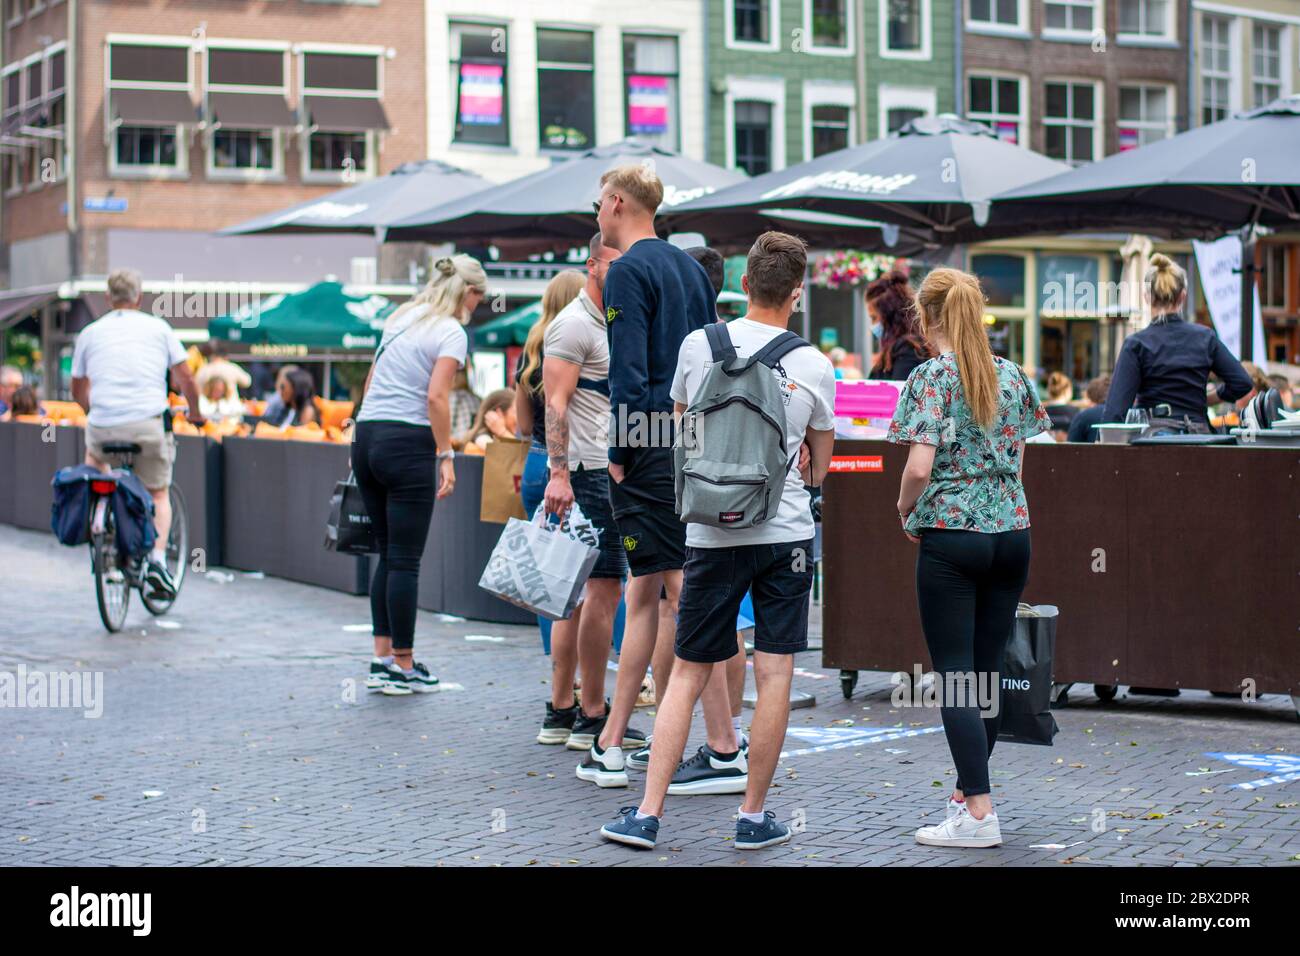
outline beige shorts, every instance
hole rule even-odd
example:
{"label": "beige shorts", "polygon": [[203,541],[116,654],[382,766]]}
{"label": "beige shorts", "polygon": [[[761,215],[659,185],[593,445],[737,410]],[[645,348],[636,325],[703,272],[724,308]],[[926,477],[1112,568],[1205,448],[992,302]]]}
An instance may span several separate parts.
{"label": "beige shorts", "polygon": [[88,453],[100,462],[111,465],[120,464],[118,456],[105,456],[102,450],[105,443],[132,442],[141,445],[141,452],[134,456],[132,468],[147,489],[154,490],[166,489],[171,486],[175,451],[174,435],[164,430],[161,416],[137,422],[105,427],[87,424],[86,437]]}

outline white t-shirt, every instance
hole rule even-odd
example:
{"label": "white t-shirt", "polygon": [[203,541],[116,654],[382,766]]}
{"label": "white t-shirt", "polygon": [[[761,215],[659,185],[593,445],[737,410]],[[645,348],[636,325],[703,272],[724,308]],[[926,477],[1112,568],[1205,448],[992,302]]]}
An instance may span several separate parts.
{"label": "white t-shirt", "polygon": [[92,322],[78,335],[73,353],[72,376],[90,379],[90,406],[87,422],[95,427],[108,427],[139,422],[161,415],[167,410],[168,372],[172,366],[185,360],[186,352],[171,326],[163,319],[135,310],[114,310]]}
{"label": "white t-shirt", "polygon": [[[834,429],[835,378],[832,364],[817,348],[801,347],[786,354],[771,372],[777,377],[785,402],[787,447],[791,454],[803,443],[808,429],[827,431]],[[694,523],[687,523],[687,545],[699,548],[720,548],[801,541],[813,538],[815,529],[810,510],[810,499],[799,473],[797,457],[787,474],[781,502],[775,517],[754,528],[727,529]],[[674,401],[689,405],[713,362],[704,330],[694,331],[683,340],[670,393]],[[783,330],[743,318],[730,321],[726,327],[739,359],[749,358]]]}
{"label": "white t-shirt", "polygon": [[[609,349],[604,315],[595,306],[584,290],[555,316],[546,330],[543,351],[546,358],[561,359],[579,366],[579,379],[607,382],[609,371]],[[581,464],[588,469],[608,468],[608,442],[610,402],[607,392],[577,387],[568,404],[569,441],[568,456],[570,470]]]}
{"label": "white t-shirt", "polygon": [[427,314],[428,306],[411,309],[385,328],[380,345],[384,350],[375,363],[369,389],[364,398],[358,421],[391,421],[428,426],[428,388],[435,364],[441,358],[455,358],[459,366],[464,366],[468,345],[467,334],[459,322],[451,317],[433,317],[411,326]]}

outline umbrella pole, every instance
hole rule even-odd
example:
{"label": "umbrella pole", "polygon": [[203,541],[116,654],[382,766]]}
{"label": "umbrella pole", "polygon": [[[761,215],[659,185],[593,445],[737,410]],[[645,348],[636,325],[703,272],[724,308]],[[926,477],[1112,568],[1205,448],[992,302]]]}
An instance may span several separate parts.
{"label": "umbrella pole", "polygon": [[1241,270],[1240,327],[1239,359],[1244,362],[1256,360],[1253,355],[1254,321],[1254,298],[1257,268],[1255,263],[1256,243],[1256,227],[1252,224],[1243,228],[1242,233]]}

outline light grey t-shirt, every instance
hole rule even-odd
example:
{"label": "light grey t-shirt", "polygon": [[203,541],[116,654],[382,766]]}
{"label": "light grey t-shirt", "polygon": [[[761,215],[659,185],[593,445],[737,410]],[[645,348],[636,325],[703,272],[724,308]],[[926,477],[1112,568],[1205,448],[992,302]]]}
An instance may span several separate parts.
{"label": "light grey t-shirt", "polygon": [[389,421],[428,426],[428,388],[435,364],[441,358],[455,358],[460,366],[464,365],[468,344],[467,334],[459,322],[449,317],[424,317],[429,309],[426,305],[408,310],[385,328],[380,345],[384,352],[376,359],[369,389],[364,398],[358,421]]}
{"label": "light grey t-shirt", "polygon": [[544,337],[543,350],[546,359],[560,359],[579,366],[579,380],[606,383],[604,392],[578,386],[568,404],[569,439],[568,458],[571,471],[581,464],[588,469],[608,468],[608,438],[610,402],[607,392],[609,368],[609,350],[604,316],[583,290],[551,322]]}
{"label": "light grey t-shirt", "polygon": [[163,414],[168,408],[167,383],[168,369],[186,359],[185,351],[171,326],[164,319],[135,310],[124,309],[111,311],[88,325],[77,337],[72,362],[73,377],[90,379],[90,408],[88,424],[103,428],[143,421]]}

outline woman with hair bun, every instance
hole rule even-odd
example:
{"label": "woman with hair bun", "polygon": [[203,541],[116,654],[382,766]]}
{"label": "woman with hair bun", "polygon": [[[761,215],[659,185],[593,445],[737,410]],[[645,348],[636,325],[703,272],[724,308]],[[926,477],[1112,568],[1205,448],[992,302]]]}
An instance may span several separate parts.
{"label": "woman with hair bun", "polygon": [[872,330],[879,343],[879,353],[868,375],[868,379],[905,381],[918,365],[933,356],[934,352],[919,331],[915,297],[906,274],[896,268],[868,284],[864,297],[866,306],[872,322]]}
{"label": "woman with hair bun", "polygon": [[[1123,421],[1132,406],[1146,410],[1151,418],[1174,419],[1187,432],[1208,433],[1211,428],[1206,405],[1235,401],[1251,391],[1251,377],[1210,328],[1184,320],[1181,314],[1187,298],[1186,273],[1168,257],[1158,253],[1151,258],[1144,282],[1153,317],[1150,326],[1126,338],[1117,360],[1102,421],[1111,422]],[[1218,387],[1207,384],[1212,371],[1222,380]]]}
{"label": "woman with hair bun", "polygon": [[455,483],[449,396],[457,371],[464,366],[469,343],[463,326],[486,294],[487,277],[480,263],[468,254],[436,259],[431,280],[421,292],[389,316],[365,386],[351,454],[353,470],[378,543],[378,563],[370,588],[374,653],[366,686],[394,697],[438,690],[438,678],[412,657],[419,572],[435,500],[451,494]]}
{"label": "woman with hair bun", "polygon": [[980,700],[965,677],[999,674],[1030,563],[1029,511],[1021,478],[1025,441],[1048,429],[1049,419],[1021,367],[992,353],[983,319],[985,299],[975,276],[943,267],[927,275],[918,292],[921,331],[941,354],[917,367],[905,385],[888,432],[888,440],[910,446],[900,485],[898,513],[904,534],[919,546],[916,580],[922,630],[942,692],[941,719],[958,776],[943,823],[918,829],[916,842],[933,846],[986,847],[1001,843],[1000,823],[992,807],[988,764],[1001,723],[1001,681],[995,676],[987,682],[991,700]]}

